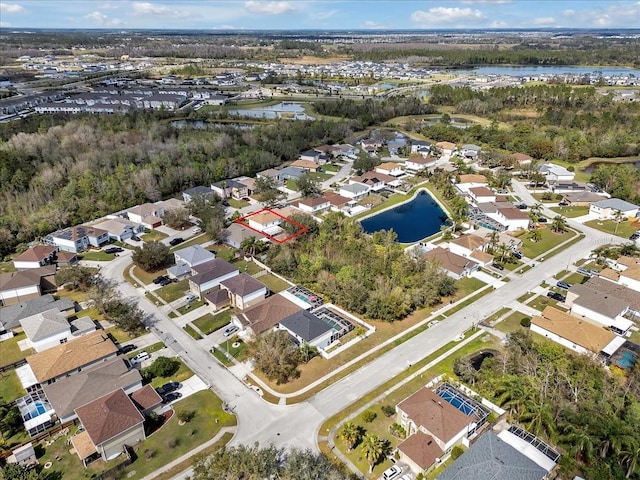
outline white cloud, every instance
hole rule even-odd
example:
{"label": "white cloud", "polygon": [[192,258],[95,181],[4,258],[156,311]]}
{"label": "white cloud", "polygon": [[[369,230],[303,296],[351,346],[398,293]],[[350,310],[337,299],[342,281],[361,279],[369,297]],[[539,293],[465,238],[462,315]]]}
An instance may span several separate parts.
{"label": "white cloud", "polygon": [[481,21],[486,20],[486,16],[480,11],[469,8],[449,7],[434,7],[426,11],[419,10],[412,13],[410,18],[414,22],[420,24],[435,25],[450,24],[473,24]]}
{"label": "white cloud", "polygon": [[461,0],[461,3],[464,4],[470,5],[477,4],[487,5],[494,4],[505,4],[512,3],[513,0]]}
{"label": "white cloud", "polygon": [[295,7],[288,1],[274,1],[252,0],[245,1],[245,8],[252,13],[271,15],[278,15],[295,11]]}
{"label": "white cloud", "polygon": [[166,6],[162,5],[153,4],[149,2],[134,2],[132,5],[133,11],[133,15],[138,16],[153,16],[157,17],[180,18],[184,18],[191,15],[186,11],[175,10]]}
{"label": "white cloud", "polygon": [[532,24],[536,26],[548,26],[555,25],[556,21],[554,17],[540,17],[532,20]]}
{"label": "white cloud", "polygon": [[566,10],[562,12],[563,16],[571,19],[572,24],[582,27],[637,27],[640,16],[640,3],[612,2],[596,8],[590,9],[586,8],[578,11]]}
{"label": "white cloud", "polygon": [[121,26],[126,23],[120,19],[116,18],[111,18],[104,14],[98,11],[94,11],[86,15],[85,18],[92,20],[99,26]]}
{"label": "white cloud", "polygon": [[98,7],[102,10],[106,10],[115,9],[119,8],[119,6],[115,4],[106,2],[108,3],[104,3]]}
{"label": "white cloud", "polygon": [[570,17],[574,16],[576,12],[574,10],[568,9],[563,11],[562,10],[562,15],[565,16]]}
{"label": "white cloud", "polygon": [[0,14],[13,14],[22,12],[24,10],[22,6],[17,4],[12,4],[0,2]]}

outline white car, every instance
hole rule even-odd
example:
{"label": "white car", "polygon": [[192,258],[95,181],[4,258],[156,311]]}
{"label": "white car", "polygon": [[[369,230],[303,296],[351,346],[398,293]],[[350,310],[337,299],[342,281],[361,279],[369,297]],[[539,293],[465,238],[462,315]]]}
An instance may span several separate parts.
{"label": "white car", "polygon": [[184,300],[187,303],[191,303],[197,300],[197,297],[194,295],[187,295]]}
{"label": "white car", "polygon": [[391,480],[395,478],[401,474],[402,473],[402,469],[401,467],[397,465],[393,465],[384,472],[382,476],[382,480]]}
{"label": "white car", "polygon": [[235,325],[231,325],[225,329],[223,333],[224,338],[225,337],[229,337],[230,336],[239,330],[237,326]]}
{"label": "white car", "polygon": [[145,360],[150,359],[150,355],[144,350],[140,352],[129,361],[133,364],[137,364],[141,363]]}
{"label": "white car", "polygon": [[195,227],[194,229],[193,227],[192,233],[194,234],[198,234],[202,232],[202,229],[199,227]]}

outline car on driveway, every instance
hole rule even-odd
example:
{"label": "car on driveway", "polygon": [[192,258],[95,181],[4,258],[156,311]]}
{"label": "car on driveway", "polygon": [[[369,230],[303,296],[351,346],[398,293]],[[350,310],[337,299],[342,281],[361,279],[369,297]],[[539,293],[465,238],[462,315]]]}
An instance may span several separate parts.
{"label": "car on driveway", "polygon": [[586,268],[580,267],[577,269],[577,273],[578,273],[584,276],[591,277],[592,275],[592,273],[588,270]]}
{"label": "car on driveway", "polygon": [[159,285],[163,287],[168,285],[172,283],[172,280],[169,278],[167,277],[163,279],[159,282]]}
{"label": "car on driveway", "polygon": [[123,248],[119,247],[110,247],[106,249],[105,248],[105,253],[109,254],[113,254],[123,252],[124,250]]}
{"label": "car on driveway", "polygon": [[137,241],[138,242],[142,241],[142,239],[136,235],[134,235],[129,238],[133,241]]}
{"label": "car on driveway", "polygon": [[501,271],[504,270],[504,266],[502,264],[495,262],[493,264],[492,262],[492,267]]}
{"label": "car on driveway", "polygon": [[548,297],[558,301],[560,302],[564,302],[566,299],[567,298],[563,295],[557,292],[551,291],[550,290],[547,294]]}
{"label": "car on driveway", "polygon": [[538,223],[547,223],[548,221],[549,220],[545,217],[539,217],[538,219]]}
{"label": "car on driveway", "polygon": [[397,477],[402,473],[402,469],[399,465],[394,465],[389,468],[383,472],[383,474],[381,478],[384,480],[391,480]]}
{"label": "car on driveway", "polygon": [[229,337],[230,336],[239,330],[237,326],[235,325],[231,325],[225,329],[223,333],[224,338],[225,337]]}
{"label": "car on driveway", "polygon": [[138,364],[150,358],[150,356],[147,351],[142,351],[132,358],[130,360],[132,364]]}
{"label": "car on driveway", "polygon": [[184,242],[184,239],[181,237],[176,237],[169,241],[169,243],[171,246],[175,246],[180,244]]}
{"label": "car on driveway", "polygon": [[168,279],[169,278],[165,275],[161,275],[152,280],[154,284],[159,284],[164,280]]}
{"label": "car on driveway", "polygon": [[120,352],[124,354],[129,353],[136,350],[137,348],[137,346],[133,344],[128,344],[130,345],[125,345],[120,347]]}
{"label": "car on driveway", "polygon": [[635,232],[628,238],[631,240],[638,240],[636,239],[640,238],[640,232]]}
{"label": "car on driveway", "polygon": [[179,389],[182,385],[178,382],[168,382],[163,385],[157,388],[156,389],[157,393],[162,396],[164,396],[167,394]]}
{"label": "car on driveway", "polygon": [[569,289],[571,288],[571,285],[566,282],[562,281],[558,281],[556,284],[557,287],[568,290]]}
{"label": "car on driveway", "polygon": [[516,250],[513,251],[513,256],[517,259],[519,260],[522,259],[523,256],[522,253]]}
{"label": "car on driveway", "polygon": [[181,398],[182,394],[176,391],[168,393],[162,397],[162,402],[166,404],[166,403],[170,403]]}

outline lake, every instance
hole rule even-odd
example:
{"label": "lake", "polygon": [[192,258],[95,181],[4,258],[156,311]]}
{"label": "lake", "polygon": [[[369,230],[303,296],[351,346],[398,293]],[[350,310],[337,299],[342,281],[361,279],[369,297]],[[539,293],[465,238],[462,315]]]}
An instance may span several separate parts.
{"label": "lake", "polygon": [[[591,175],[597,167],[601,165],[616,165],[615,163],[605,162],[595,162],[586,167],[582,171]],[[627,161],[621,163],[617,163],[617,165],[632,164],[636,168],[640,169],[640,156],[635,158],[631,158]]]}
{"label": "lake", "polygon": [[279,118],[299,120],[313,120],[314,118],[309,116],[304,112],[304,108],[302,104],[295,102],[282,102],[275,105],[249,109],[243,109],[229,110],[229,115],[249,116],[247,117],[274,119]]}
{"label": "lake", "polygon": [[428,192],[423,190],[418,193],[413,200],[363,220],[361,224],[365,232],[372,233],[376,231],[393,229],[398,236],[398,241],[402,243],[413,243],[439,232],[442,225],[446,224],[446,214]]}
{"label": "lake", "polygon": [[550,75],[561,75],[565,74],[578,75],[587,75],[598,72],[605,76],[627,76],[631,74],[640,77],[640,70],[631,68],[617,67],[602,67],[592,66],[590,67],[580,66],[514,66],[494,65],[496,66],[483,66],[472,69],[448,70],[452,73],[487,75],[506,75],[522,77],[523,76],[535,76],[543,74]]}

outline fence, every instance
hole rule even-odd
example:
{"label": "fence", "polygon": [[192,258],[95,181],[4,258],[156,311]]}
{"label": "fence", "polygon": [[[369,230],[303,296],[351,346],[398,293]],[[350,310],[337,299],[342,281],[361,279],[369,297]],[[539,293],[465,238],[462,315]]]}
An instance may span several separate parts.
{"label": "fence", "polygon": [[27,363],[26,359],[22,359],[11,364],[3,366],[0,367],[0,373],[17,368]]}

